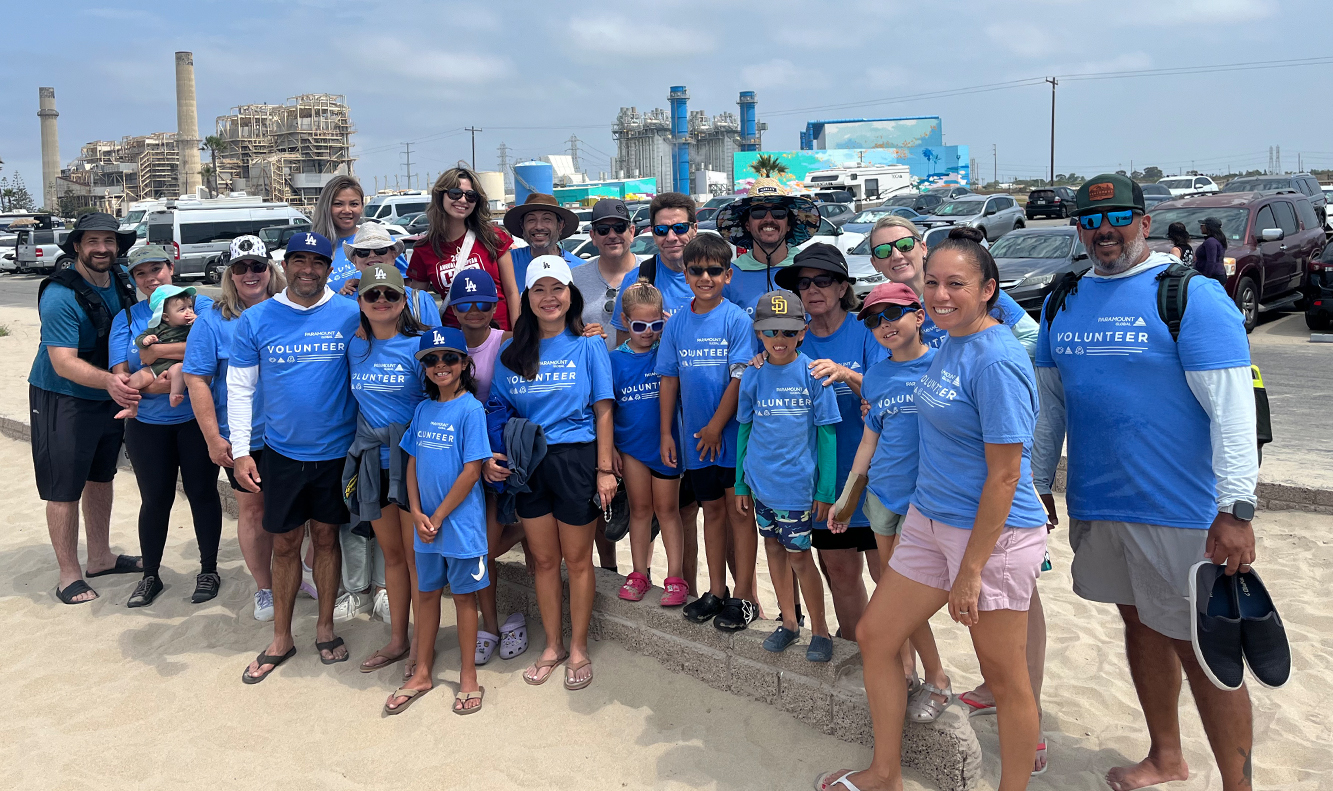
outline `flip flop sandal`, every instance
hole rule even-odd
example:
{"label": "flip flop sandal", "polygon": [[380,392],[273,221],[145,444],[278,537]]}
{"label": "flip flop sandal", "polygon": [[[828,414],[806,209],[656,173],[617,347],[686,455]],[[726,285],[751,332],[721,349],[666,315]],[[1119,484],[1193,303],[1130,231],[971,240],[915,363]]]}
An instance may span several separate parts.
{"label": "flip flop sandal", "polygon": [[491,659],[496,649],[499,636],[480,629],[477,634],[477,639],[475,648],[474,661],[475,665],[484,665]]}
{"label": "flip flop sandal", "polygon": [[568,664],[566,666],[564,685],[567,690],[574,691],[584,689],[592,683],[593,677],[591,671],[585,680],[578,682],[571,681],[573,675],[583,668],[592,666],[590,660],[585,659],[578,663]]}
{"label": "flip flop sandal", "polygon": [[1033,776],[1042,775],[1049,767],[1049,760],[1047,757],[1047,743],[1043,734],[1037,747],[1036,754],[1037,758],[1047,759],[1041,769],[1034,770],[1031,774]]}
{"label": "flip flop sandal", "polygon": [[248,667],[243,672],[243,683],[250,685],[257,684],[264,680],[278,667],[297,653],[297,649],[294,646],[282,655],[270,655],[261,652],[256,658],[257,666],[261,667],[266,664],[273,665],[270,669],[258,676],[250,676]]}
{"label": "flip flop sandal", "polygon": [[[455,705],[452,710],[456,715],[468,715],[473,714],[481,710],[484,704],[485,689],[483,685],[477,692],[460,692],[455,695]],[[467,702],[474,699],[480,701],[476,707],[468,708],[465,707]]]}
{"label": "flip flop sandal", "polygon": [[97,572],[92,572],[84,574],[86,578],[94,578],[107,575],[122,574],[142,573],[142,556],[118,555],[113,567]]}
{"label": "flip flop sandal", "polygon": [[968,696],[972,694],[970,690],[957,696],[957,700],[965,704],[969,707],[968,717],[995,715],[997,710],[993,704],[987,705],[971,700]]}
{"label": "flip flop sandal", "polygon": [[[83,580],[82,579],[72,582],[62,590],[58,586],[55,591],[58,598],[63,604],[70,605],[87,604],[100,598],[100,595]],[[75,601],[74,597],[88,592],[91,592],[95,594],[94,598],[83,601]]]}
{"label": "flip flop sandal", "polygon": [[[381,669],[406,658],[410,654],[410,649],[406,649],[396,656],[391,656],[385,653],[382,650],[378,650],[360,664],[359,669],[361,673],[371,673]],[[378,657],[382,658],[387,661],[372,665],[368,663]]]}
{"label": "flip flop sandal", "polygon": [[836,788],[841,787],[847,791],[862,791],[847,778],[857,770],[836,770],[821,775],[816,778],[814,786],[815,791],[829,791]]}
{"label": "flip flop sandal", "polygon": [[[943,690],[927,682],[922,684],[909,700],[907,711],[907,715],[910,720],[917,723],[932,723],[954,702],[955,698],[950,686]],[[935,699],[936,695],[942,696],[946,699],[942,702]]]}
{"label": "flip flop sandal", "polygon": [[405,688],[399,688],[392,695],[393,698],[404,697],[408,699],[396,707],[390,707],[386,700],[383,710],[384,714],[392,716],[400,713],[405,710],[420,697],[430,691]]}
{"label": "flip flop sandal", "polygon": [[337,648],[345,645],[343,638],[339,637],[333,639],[325,642],[316,642],[316,647],[320,657],[320,661],[325,665],[329,665],[348,661],[350,657],[350,653],[340,658],[329,659],[325,659],[323,655],[324,650],[331,653]]}
{"label": "flip flop sandal", "polygon": [[501,628],[499,655],[502,659],[509,660],[524,653],[528,647],[528,640],[525,616],[520,613],[515,613],[509,617]]}
{"label": "flip flop sandal", "polygon": [[549,660],[543,659],[538,659],[530,669],[535,671],[548,670],[548,672],[537,681],[535,675],[530,675],[526,670],[522,675],[524,682],[530,685],[537,686],[546,683],[554,672],[554,668],[565,662],[569,656],[568,652],[563,652],[558,658]]}

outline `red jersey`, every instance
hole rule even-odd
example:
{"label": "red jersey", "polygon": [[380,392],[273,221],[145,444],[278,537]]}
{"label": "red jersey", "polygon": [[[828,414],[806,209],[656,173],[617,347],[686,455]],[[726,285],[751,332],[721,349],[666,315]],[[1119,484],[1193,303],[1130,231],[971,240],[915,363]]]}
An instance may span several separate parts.
{"label": "red jersey", "polygon": [[[465,269],[481,269],[487,272],[496,283],[498,301],[494,319],[503,330],[511,329],[505,294],[498,266],[498,259],[508,252],[513,242],[512,238],[503,228],[495,228],[499,241],[497,253],[493,258],[479,239],[475,241],[465,261],[455,261],[466,234],[453,241],[441,243],[441,254],[437,256],[429,243],[423,239],[413,251],[408,270],[408,279],[430,283],[435,292],[446,297],[455,272]],[[451,311],[447,310],[441,315],[446,326],[459,327],[458,323]]]}

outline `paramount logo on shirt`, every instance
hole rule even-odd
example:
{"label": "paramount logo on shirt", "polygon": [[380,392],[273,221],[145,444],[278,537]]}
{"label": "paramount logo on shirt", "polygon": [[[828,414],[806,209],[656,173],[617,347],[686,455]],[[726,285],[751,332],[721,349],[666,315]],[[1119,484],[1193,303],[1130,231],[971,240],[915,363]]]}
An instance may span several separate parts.
{"label": "paramount logo on shirt", "polygon": [[681,367],[723,365],[727,363],[729,342],[725,337],[713,337],[709,338],[698,338],[697,343],[706,345],[702,348],[682,348],[678,350],[678,355],[681,359]]}
{"label": "paramount logo on shirt", "polygon": [[[1057,355],[1121,356],[1126,357],[1131,354],[1141,354],[1148,350],[1149,334],[1146,330],[1147,324],[1141,316],[1102,316],[1097,318],[1098,324],[1110,324],[1118,329],[1105,329],[1088,332],[1064,331],[1055,333],[1052,351]],[[1144,327],[1145,331],[1137,331],[1134,327]]]}
{"label": "paramount logo on shirt", "polygon": [[526,380],[520,375],[515,374],[506,378],[510,394],[533,393],[541,393],[569,389],[578,380],[578,367],[573,360],[547,360],[540,363],[541,368],[550,370],[539,370],[534,380]]}
{"label": "paramount logo on shirt", "polygon": [[323,362],[339,360],[345,355],[347,343],[342,333],[338,331],[327,331],[317,332],[306,332],[303,337],[315,339],[304,342],[292,344],[272,344],[264,346],[270,363]]}

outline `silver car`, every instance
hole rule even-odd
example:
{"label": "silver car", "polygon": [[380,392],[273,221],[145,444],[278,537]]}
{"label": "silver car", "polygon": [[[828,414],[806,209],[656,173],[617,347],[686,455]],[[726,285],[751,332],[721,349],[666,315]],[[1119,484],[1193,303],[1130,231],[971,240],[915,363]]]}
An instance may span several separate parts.
{"label": "silver car", "polygon": [[1024,228],[1026,221],[1024,211],[1012,196],[1003,194],[989,196],[969,195],[952,200],[937,207],[932,214],[913,220],[918,226],[929,229],[937,227],[962,225],[977,228],[983,231],[987,240],[992,242],[1016,228]]}

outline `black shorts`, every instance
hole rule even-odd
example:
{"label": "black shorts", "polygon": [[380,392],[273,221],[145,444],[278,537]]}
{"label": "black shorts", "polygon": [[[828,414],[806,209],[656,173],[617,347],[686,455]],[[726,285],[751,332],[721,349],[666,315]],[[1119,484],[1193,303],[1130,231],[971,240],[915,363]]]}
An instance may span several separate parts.
{"label": "black shorts", "polygon": [[727,489],[735,489],[735,468],[712,465],[704,468],[687,470],[684,477],[690,484],[694,500],[700,504],[722,499]]}
{"label": "black shorts", "polygon": [[648,465],[648,470],[653,478],[665,480],[679,480],[682,476],[680,473],[668,474],[662,472]]}
{"label": "black shorts", "polygon": [[868,526],[859,527],[849,527],[846,531],[836,534],[827,529],[813,529],[812,534],[812,547],[821,550],[854,549],[860,552],[877,549],[874,531]]}
{"label": "black shorts", "polygon": [[86,482],[110,482],[115,476],[124,434],[124,421],[114,417],[121,407],[113,401],[90,400],[53,392],[30,385],[30,437],[38,495],[43,501],[74,502],[80,500]]}
{"label": "black shorts", "polygon": [[585,525],[596,520],[601,511],[593,502],[596,489],[597,450],[595,442],[548,445],[546,455],[529,477],[528,483],[531,492],[516,494],[516,512],[521,519],[532,519],[552,514],[557,521],[572,525]]}
{"label": "black shorts", "polygon": [[289,458],[268,447],[260,462],[259,470],[265,489],[263,526],[266,532],[277,534],[287,533],[300,527],[309,520],[335,525],[345,524],[351,519],[342,494],[342,475],[345,459],[303,462]]}
{"label": "black shorts", "polygon": [[[241,486],[236,479],[233,467],[224,467],[225,472],[231,487],[235,491],[239,491],[249,493],[253,493]],[[261,469],[264,452],[263,448],[252,449],[249,455],[254,461],[256,465],[256,469]],[[262,493],[263,488],[262,483],[263,475],[261,471],[261,483],[260,488]]]}

